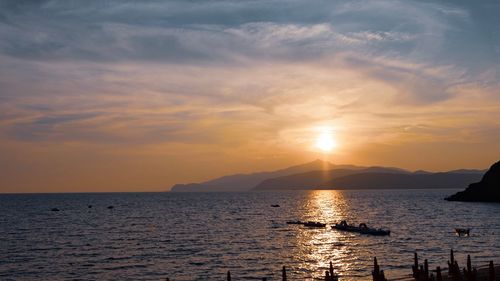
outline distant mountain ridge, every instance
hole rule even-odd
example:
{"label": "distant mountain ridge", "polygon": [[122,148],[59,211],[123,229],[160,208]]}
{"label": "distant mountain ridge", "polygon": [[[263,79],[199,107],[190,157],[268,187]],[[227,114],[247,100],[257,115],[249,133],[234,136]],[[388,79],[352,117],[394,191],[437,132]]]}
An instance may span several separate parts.
{"label": "distant mountain ridge", "polygon": [[238,174],[225,176],[208,181],[199,183],[179,184],[174,185],[171,189],[171,192],[229,192],[248,191],[252,189],[261,182],[267,179],[272,178],[306,172],[336,169],[343,169],[356,170],[365,168],[352,165],[337,165],[319,159],[314,161],[300,165],[293,166],[283,169],[267,172],[260,172],[248,174]]}
{"label": "distant mountain ridge", "polygon": [[477,173],[468,173],[444,172],[442,173],[432,173],[428,174],[416,173],[358,173],[333,179],[318,186],[318,189],[405,189],[421,189],[444,188],[461,188],[467,185],[468,182],[474,181],[481,177],[481,174]]}
{"label": "distant mountain ridge", "polygon": [[298,165],[276,171],[229,175],[201,183],[177,184],[172,187],[171,192],[234,192],[254,190],[262,191],[267,190],[332,189],[372,189],[377,188],[381,189],[394,188],[462,188],[472,181],[479,180],[483,172],[479,170],[456,170],[440,173],[435,173],[421,170],[413,172],[393,167],[365,167],[350,165],[336,165],[326,161],[317,160],[304,164]]}
{"label": "distant mountain ridge", "polygon": [[410,172],[396,168],[374,167],[370,167],[368,168],[362,168],[354,170],[350,169],[334,169],[326,171],[313,171],[268,179],[263,181],[256,186],[255,186],[254,190],[270,190],[293,189],[307,189],[316,188],[327,182],[336,178],[363,173],[377,172],[386,173],[410,173]]}
{"label": "distant mountain ridge", "polygon": [[433,188],[464,188],[469,182],[477,180],[481,177],[481,171],[473,172],[469,170],[467,173],[461,173],[454,171],[435,173],[421,171],[411,172],[399,169],[379,167],[371,167],[366,169],[356,170],[342,170],[316,171],[269,179],[262,182],[253,189],[256,190],[278,190],[301,189],[415,189],[420,188],[424,189]]}

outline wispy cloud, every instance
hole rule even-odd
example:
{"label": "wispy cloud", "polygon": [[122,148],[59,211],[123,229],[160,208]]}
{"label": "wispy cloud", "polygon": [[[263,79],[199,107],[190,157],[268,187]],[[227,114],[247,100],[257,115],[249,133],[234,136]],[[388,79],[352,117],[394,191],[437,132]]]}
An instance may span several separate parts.
{"label": "wispy cloud", "polygon": [[[327,126],[334,128],[343,151],[339,157],[347,162],[366,161],[359,152],[373,144],[393,145],[440,142],[479,142],[490,147],[495,146],[487,131],[496,132],[499,125],[496,116],[500,106],[498,39],[494,35],[500,24],[492,10],[500,11],[498,6],[454,2],[412,1],[160,1],[137,2],[117,1],[50,1],[1,1],[0,9],[0,150],[11,159],[25,151],[42,149],[39,145],[50,147],[52,154],[65,149],[101,151],[113,163],[118,155],[147,154],[152,164],[154,155],[168,154],[180,169],[189,163],[181,155],[225,155],[225,161],[243,164],[245,159],[279,158],[282,163],[309,153],[307,144],[314,136],[316,127]],[[154,177],[157,184],[167,179]]]}

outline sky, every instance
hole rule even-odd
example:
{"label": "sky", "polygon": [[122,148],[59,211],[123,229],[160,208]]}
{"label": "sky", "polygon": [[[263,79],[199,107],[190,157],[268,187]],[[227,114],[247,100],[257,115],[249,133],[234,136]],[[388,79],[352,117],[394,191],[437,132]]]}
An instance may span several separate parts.
{"label": "sky", "polygon": [[[202,1],[15,1],[2,0],[0,4],[0,192],[165,191],[176,183],[197,182],[228,174],[278,169],[320,158],[339,164],[394,166],[412,170],[442,171],[460,168],[486,169],[500,157],[500,3],[496,1],[370,1],[278,1],[274,0]],[[326,134],[335,142],[335,148],[327,154],[314,146],[317,138]]]}

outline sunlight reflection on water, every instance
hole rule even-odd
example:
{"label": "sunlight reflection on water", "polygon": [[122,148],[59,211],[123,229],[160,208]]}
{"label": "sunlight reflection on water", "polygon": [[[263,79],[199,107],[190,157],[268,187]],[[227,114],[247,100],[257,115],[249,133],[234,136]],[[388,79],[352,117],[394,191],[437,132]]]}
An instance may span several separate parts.
{"label": "sunlight reflection on water", "polygon": [[[345,236],[336,231],[331,231],[329,224],[327,228],[309,229],[300,233],[297,240],[297,249],[300,249],[297,255],[297,259],[301,257],[305,260],[303,265],[311,275],[305,278],[319,279],[323,278],[325,272],[329,266],[329,261],[331,261],[336,272],[350,272],[357,259],[350,258],[350,252],[346,246]],[[342,192],[336,191],[316,190],[307,194],[307,199],[300,208],[304,215],[304,220],[313,221],[322,218],[322,222],[334,223],[346,217],[346,209],[347,203],[344,199]]]}

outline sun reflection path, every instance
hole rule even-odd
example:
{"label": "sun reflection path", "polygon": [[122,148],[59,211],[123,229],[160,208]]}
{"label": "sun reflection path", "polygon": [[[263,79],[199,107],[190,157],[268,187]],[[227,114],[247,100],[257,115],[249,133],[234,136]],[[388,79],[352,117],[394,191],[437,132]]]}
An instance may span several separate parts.
{"label": "sun reflection path", "polygon": [[345,276],[347,272],[352,272],[357,265],[356,258],[348,246],[351,234],[346,234],[331,230],[330,225],[334,224],[347,216],[346,212],[349,208],[342,192],[333,190],[316,190],[308,193],[307,199],[301,208],[303,215],[302,220],[320,221],[328,223],[327,229],[307,229],[307,231],[299,231],[297,237],[297,251],[294,256],[295,260],[300,262],[302,270],[307,272],[308,280],[315,280],[322,279],[326,270],[328,270],[329,262],[332,261],[335,271]]}

